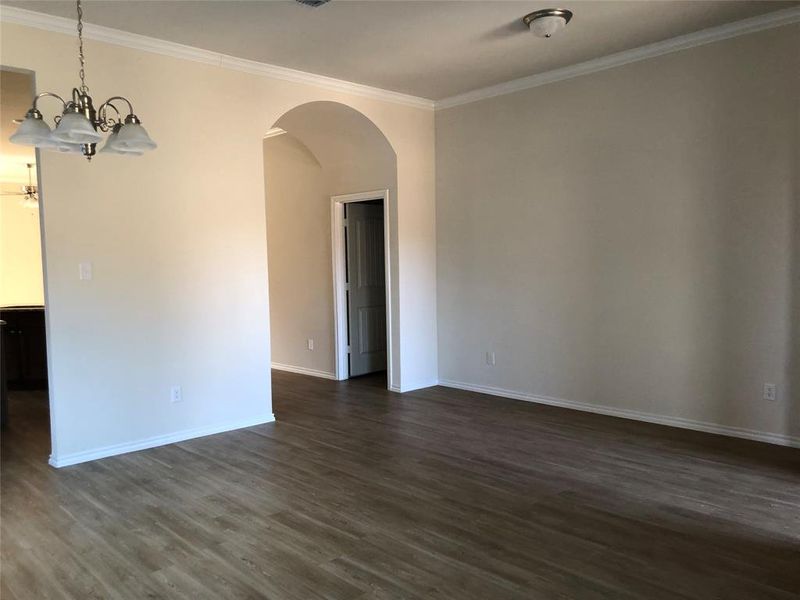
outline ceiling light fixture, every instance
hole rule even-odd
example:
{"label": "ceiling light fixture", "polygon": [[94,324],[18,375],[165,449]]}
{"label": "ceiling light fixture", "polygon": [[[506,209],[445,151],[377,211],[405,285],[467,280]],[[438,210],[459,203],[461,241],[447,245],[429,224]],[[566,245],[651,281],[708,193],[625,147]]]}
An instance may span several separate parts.
{"label": "ceiling light fixture", "polygon": [[28,174],[28,185],[21,186],[21,191],[17,192],[2,192],[2,195],[7,196],[20,196],[20,204],[26,208],[38,208],[38,190],[37,186],[33,184],[32,173],[33,163],[26,163]]}
{"label": "ceiling light fixture", "polygon": [[319,7],[325,4],[331,0],[296,0],[298,3],[315,8]]}
{"label": "ceiling light fixture", "polygon": [[[66,101],[56,94],[49,92],[40,93],[35,97],[31,108],[16,131],[9,139],[12,143],[65,152],[81,153],[89,160],[96,154],[96,144],[104,138],[98,131],[111,133],[100,152],[128,155],[140,155],[145,151],[155,149],[157,145],[152,140],[133,111],[130,101],[121,96],[115,96],[105,101],[96,111],[85,80],[85,60],[83,48],[83,15],[81,0],[77,0],[80,87],[72,89],[72,100]],[[51,130],[38,109],[38,101],[44,97],[54,97],[62,103],[62,114],[53,118],[57,128]],[[127,113],[122,113],[114,102],[127,104]]]}
{"label": "ceiling light fixture", "polygon": [[535,36],[543,38],[549,38],[556,33],[563,29],[571,19],[573,14],[570,10],[564,9],[554,9],[544,9],[535,11],[524,16],[522,20],[528,26],[530,30]]}

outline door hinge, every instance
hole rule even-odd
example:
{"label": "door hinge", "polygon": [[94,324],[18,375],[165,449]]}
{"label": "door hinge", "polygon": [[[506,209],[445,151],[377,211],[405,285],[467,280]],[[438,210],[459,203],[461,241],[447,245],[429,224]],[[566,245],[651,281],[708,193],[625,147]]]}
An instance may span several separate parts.
{"label": "door hinge", "polygon": [[351,347],[352,346],[348,345],[346,350],[348,354],[351,353]]}

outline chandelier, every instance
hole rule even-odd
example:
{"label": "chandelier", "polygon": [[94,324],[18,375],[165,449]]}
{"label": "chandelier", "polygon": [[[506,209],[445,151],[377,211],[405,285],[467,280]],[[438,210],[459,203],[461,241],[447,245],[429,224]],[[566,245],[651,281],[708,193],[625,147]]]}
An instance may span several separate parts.
{"label": "chandelier", "polygon": [[[12,143],[33,146],[43,149],[64,152],[81,153],[89,160],[97,153],[96,146],[103,138],[100,132],[111,132],[99,153],[138,155],[157,147],[133,111],[132,102],[121,96],[114,96],[105,101],[96,110],[85,81],[85,60],[83,46],[83,15],[81,0],[77,0],[80,87],[72,89],[72,99],[67,101],[58,95],[50,92],[44,92],[37,95],[17,130],[9,139]],[[51,130],[38,108],[39,101],[45,97],[54,98],[61,102],[62,114],[54,118],[55,129]]]}

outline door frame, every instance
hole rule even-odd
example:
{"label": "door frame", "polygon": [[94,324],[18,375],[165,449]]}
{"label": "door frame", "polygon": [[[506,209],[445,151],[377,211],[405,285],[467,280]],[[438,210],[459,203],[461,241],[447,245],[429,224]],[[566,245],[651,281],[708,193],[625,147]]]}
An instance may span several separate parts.
{"label": "door frame", "polygon": [[334,341],[335,375],[337,380],[349,379],[347,349],[347,306],[345,285],[346,273],[346,258],[344,228],[344,204],[375,200],[383,200],[385,274],[387,373],[387,388],[392,389],[393,378],[392,323],[392,288],[390,242],[390,197],[388,189],[331,196],[332,226],[332,264],[334,303]]}

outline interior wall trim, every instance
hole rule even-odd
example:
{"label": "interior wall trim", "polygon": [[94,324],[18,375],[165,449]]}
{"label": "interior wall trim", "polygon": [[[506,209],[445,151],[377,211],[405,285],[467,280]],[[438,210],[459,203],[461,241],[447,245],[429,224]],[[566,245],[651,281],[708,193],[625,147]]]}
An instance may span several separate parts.
{"label": "interior wall trim", "polygon": [[246,419],[205,427],[195,428],[125,443],[117,444],[80,452],[63,455],[51,454],[49,464],[54,467],[59,468],[109,457],[184,441],[192,439],[272,422],[276,420],[274,415],[270,413]]}
{"label": "interior wall trim", "polygon": [[371,200],[382,200],[383,206],[385,297],[386,325],[386,348],[387,386],[390,391],[395,384],[394,351],[394,339],[399,340],[399,332],[394,331],[393,316],[397,314],[397,308],[392,304],[393,290],[396,285],[391,269],[392,259],[392,219],[394,198],[390,196],[389,188],[331,196],[331,232],[332,280],[334,315],[334,372],[337,380],[344,380],[349,378],[347,332],[346,268],[345,229],[344,208],[346,204]]}
{"label": "interior wall trim", "polygon": [[276,370],[312,376],[332,380],[337,380],[336,374],[330,372],[303,367],[272,362],[271,364],[271,368]]}
{"label": "interior wall trim", "polygon": [[440,380],[439,385],[447,387],[518,400],[559,407],[656,424],[710,433],[792,447],[800,447],[800,437],[796,437],[718,424],[627,409],[623,409],[520,392],[500,388],[450,380]]}
{"label": "interior wall trim", "polygon": [[449,108],[528,89],[660,56],[742,35],[800,22],[800,7],[793,7],[706,29],[576,64],[494,85],[474,90],[440,100],[435,103],[436,110]]}
{"label": "interior wall trim", "polygon": [[[235,57],[211,51],[102,26],[86,23],[83,34],[85,38],[143,51],[215,66],[281,80],[310,85],[332,91],[370,98],[413,107],[433,110],[435,101],[410,95],[284,67]],[[36,28],[72,36],[76,36],[76,20],[58,17],[15,7],[1,6],[0,11],[0,21]]]}
{"label": "interior wall trim", "polygon": [[439,380],[419,380],[401,384],[396,390],[394,387],[390,387],[389,389],[396,392],[405,393],[427,388],[439,385]]}

